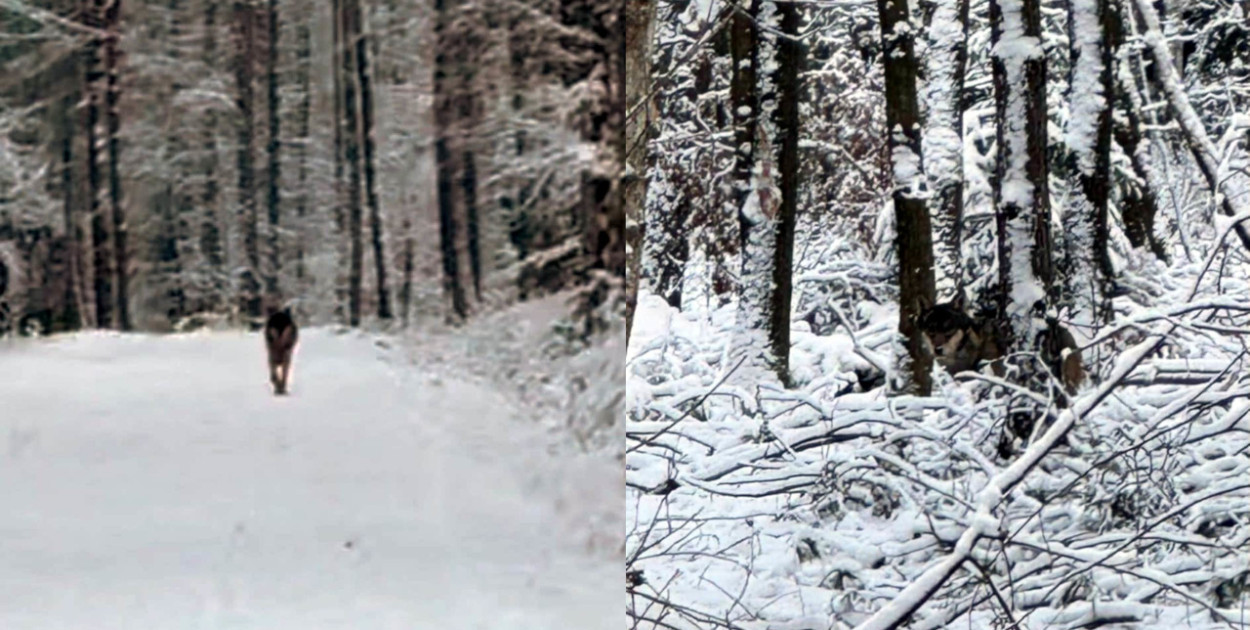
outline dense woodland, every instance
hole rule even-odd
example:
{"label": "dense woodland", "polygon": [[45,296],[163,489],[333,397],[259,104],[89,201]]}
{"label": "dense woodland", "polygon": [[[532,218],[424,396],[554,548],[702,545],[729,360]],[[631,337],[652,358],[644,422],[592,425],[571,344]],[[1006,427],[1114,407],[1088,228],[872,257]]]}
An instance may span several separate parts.
{"label": "dense woodland", "polygon": [[291,304],[310,322],[454,322],[510,302],[572,287],[598,287],[585,295],[594,309],[624,277],[622,206],[620,200],[623,65],[618,7],[611,2],[522,0],[467,2],[251,0],[19,0],[0,3],[0,332],[35,333],[91,328],[163,331],[221,318],[237,324],[256,320],[268,305]]}
{"label": "dense woodland", "polygon": [[1250,4],[1212,0],[881,0],[866,2],[627,0],[626,185],[629,345],[627,364],[627,606],[630,628],[938,628],[1247,627],[1250,590],[1250,345]]}

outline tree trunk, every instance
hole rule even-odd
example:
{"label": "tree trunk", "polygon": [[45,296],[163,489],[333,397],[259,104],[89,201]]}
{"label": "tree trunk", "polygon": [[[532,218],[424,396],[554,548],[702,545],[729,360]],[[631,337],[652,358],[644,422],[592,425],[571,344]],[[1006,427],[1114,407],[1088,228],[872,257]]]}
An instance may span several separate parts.
{"label": "tree trunk", "polygon": [[401,317],[403,327],[407,327],[410,319],[412,286],[414,267],[413,237],[411,231],[411,220],[405,215],[402,227],[404,246],[402,256],[402,282],[399,296]]}
{"label": "tree trunk", "polygon": [[456,33],[448,28],[452,20],[453,7],[447,6],[447,0],[435,0],[435,50],[434,78],[435,156],[437,174],[438,214],[444,292],[450,303],[448,321],[455,323],[463,322],[468,314],[468,306],[462,281],[458,249],[456,245],[458,234],[456,181],[460,174],[460,166],[454,156],[463,154],[454,146],[458,127],[455,106],[454,83],[449,73],[454,66],[454,56],[449,56]]}
{"label": "tree trunk", "polygon": [[75,123],[71,115],[81,96],[81,90],[76,90],[62,99],[60,106],[60,119],[57,130],[60,135],[61,160],[60,165],[67,258],[66,262],[67,274],[63,308],[60,318],[64,326],[71,330],[81,329],[85,324],[80,291],[82,239],[76,208],[78,197],[75,193],[77,183],[74,159]]}
{"label": "tree trunk", "polygon": [[296,275],[301,295],[306,291],[305,243],[306,217],[308,202],[308,164],[309,146],[311,142],[310,131],[311,109],[311,30],[309,24],[310,16],[302,16],[298,28],[298,67],[301,99],[297,112],[298,135],[300,139],[297,153],[298,185],[296,214],[299,222],[296,240]]}
{"label": "tree trunk", "polygon": [[[933,248],[930,220],[921,191],[924,179],[919,105],[916,89],[917,63],[914,52],[914,28],[909,21],[909,10],[906,0],[877,0],[881,26],[886,100],[886,128],[890,130],[888,140],[893,160],[893,201],[896,223],[900,297],[899,333],[906,342],[906,355],[903,362],[910,371],[905,382],[894,384],[897,390],[924,396],[930,393],[933,358],[923,341],[923,334],[916,325],[922,303],[931,303],[934,295]],[[900,379],[906,371],[900,370]]]}
{"label": "tree trunk", "polygon": [[648,139],[650,132],[651,97],[650,59],[653,35],[652,27],[656,0],[626,0],[625,15],[625,50],[626,78],[625,105],[626,115],[624,199],[626,219],[626,333],[627,343],[631,331],[641,269],[643,210],[647,192]]}
{"label": "tree trunk", "polygon": [[934,203],[932,210],[933,246],[936,302],[958,301],[963,298],[962,221],[963,199],[963,94],[967,60],[967,30],[969,18],[969,0],[940,0],[933,12],[929,32],[931,39],[926,96],[929,111],[927,128],[922,144],[926,173],[931,184]]}
{"label": "tree trunk", "polygon": [[234,68],[236,84],[236,105],[238,116],[236,155],[239,203],[237,218],[244,245],[245,267],[240,280],[240,311],[250,318],[261,317],[261,305],[259,277],[260,264],[258,246],[256,197],[253,152],[255,137],[253,74],[255,29],[255,11],[247,1],[234,0],[235,46]]}
{"label": "tree trunk", "polygon": [[477,177],[473,151],[466,149],[463,154],[462,196],[465,209],[465,224],[467,240],[467,250],[470,269],[470,275],[473,287],[475,300],[480,303],[482,299],[481,287],[482,271],[480,248],[478,211],[476,194],[477,182]]}
{"label": "tree trunk", "polygon": [[1107,286],[1114,273],[1109,256],[1107,217],[1110,188],[1111,108],[1115,93],[1111,69],[1112,58],[1107,39],[1113,18],[1107,8],[1107,0],[1070,0],[1068,25],[1071,54],[1069,89],[1070,114],[1066,142],[1068,149],[1066,170],[1078,179],[1081,192],[1070,199],[1063,216],[1066,249],[1070,252],[1065,301],[1073,305],[1080,321],[1085,324],[1110,320]]}
{"label": "tree trunk", "polygon": [[365,194],[370,214],[370,228],[378,296],[378,318],[385,320],[393,318],[387,280],[383,233],[379,198],[376,191],[375,176],[375,152],[372,85],[366,38],[363,33],[364,19],[359,0],[349,0],[352,22],[355,28],[354,39],[356,71],[360,97],[360,123],[358,129],[359,143],[363,148],[363,166]]}
{"label": "tree trunk", "polygon": [[[83,51],[84,91],[86,103],[83,111],[86,142],[85,160],[86,164],[87,207],[91,225],[92,265],[93,287],[95,307],[95,325],[100,328],[111,328],[113,324],[113,283],[110,223],[100,202],[101,188],[101,178],[97,135],[100,122],[101,91],[99,83],[103,73],[100,56],[103,43],[99,37],[92,37],[85,43]],[[94,29],[102,29],[103,17],[95,0],[82,0],[82,19],[85,26]]]}
{"label": "tree trunk", "polygon": [[1046,149],[1045,58],[1039,45],[1041,34],[1040,0],[991,0],[990,11],[993,45],[1000,53],[993,56],[993,75],[996,105],[998,158],[993,184],[998,232],[999,289],[997,297],[998,321],[1008,323],[1007,336],[1013,350],[1027,353],[1033,350],[1033,341],[1040,330],[1040,315],[1034,308],[1039,301],[1046,304],[1050,296],[1053,277],[1051,258],[1050,216]]}
{"label": "tree trunk", "polygon": [[[1136,84],[1124,84],[1125,74],[1120,75],[1119,89],[1114,92],[1123,116],[1112,120],[1115,140],[1129,158],[1133,176],[1120,187],[1122,191],[1120,204],[1125,233],[1132,246],[1138,248],[1148,245],[1155,256],[1164,262],[1168,262],[1168,252],[1162,241],[1154,234],[1154,221],[1158,211],[1157,197],[1152,187],[1153,178],[1147,148],[1142,146],[1141,117],[1134,95]],[[1125,39],[1125,21],[1127,17],[1119,2],[1112,2],[1108,8],[1111,19],[1107,32],[1108,46],[1113,51],[1113,58],[1118,58],[1118,52]]]}
{"label": "tree trunk", "polygon": [[[1147,0],[1132,0],[1146,25],[1142,37],[1155,60],[1153,78],[1167,98],[1176,116],[1181,131],[1200,171],[1207,181],[1212,194],[1221,197],[1220,208],[1225,215],[1232,217],[1243,211],[1250,210],[1250,206],[1242,198],[1236,187],[1229,187],[1229,177],[1220,178],[1220,157],[1214,144],[1207,135],[1204,125],[1190,103],[1171,58],[1155,7]],[[1234,225],[1234,231],[1246,249],[1250,251],[1250,230],[1246,229],[1244,221]]]}
{"label": "tree trunk", "polygon": [[[219,185],[216,172],[218,165],[216,133],[218,118],[215,110],[211,108],[206,111],[202,138],[205,156],[204,160],[204,186],[201,197],[202,211],[200,229],[200,248],[213,276],[219,276],[223,271],[225,260],[220,223],[218,217],[218,207]],[[216,28],[216,16],[218,5],[217,0],[206,0],[204,22],[205,36],[203,54],[203,62],[206,67],[215,67],[217,62]]]}
{"label": "tree trunk", "polygon": [[279,48],[279,13],[277,0],[268,0],[266,19],[268,28],[266,66],[268,129],[266,148],[267,163],[266,194],[268,218],[267,246],[269,261],[265,276],[265,289],[268,299],[273,303],[280,301],[279,281],[281,269],[280,236],[279,228],[280,220],[280,105],[278,64]]}
{"label": "tree trunk", "polygon": [[[690,208],[679,182],[682,176],[680,162],[669,153],[655,152],[646,156],[645,170],[638,175],[647,178],[642,216],[643,226],[640,231],[641,251],[639,258],[641,287],[663,299],[673,308],[681,307],[681,282],[688,257],[687,218]],[[680,22],[678,15],[685,5],[675,0],[653,0],[656,4],[653,23],[656,34],[652,42],[666,41],[679,36]],[[681,133],[677,126],[679,118],[669,114],[676,108],[677,94],[672,90],[658,92],[655,96],[655,124],[659,127],[655,142],[662,143]],[[665,76],[672,61],[665,55],[658,55],[655,60],[654,76]],[[735,17],[731,22],[728,37],[732,39],[737,21]],[[737,201],[739,191],[733,193]],[[641,142],[648,143],[645,135]]]}
{"label": "tree trunk", "polygon": [[346,320],[345,310],[348,300],[346,268],[349,264],[350,243],[347,232],[348,187],[345,181],[346,166],[345,137],[352,130],[344,128],[344,87],[343,66],[340,59],[346,46],[342,17],[342,0],[331,0],[333,47],[331,66],[333,85],[334,121],[334,180],[335,202],[333,213],[336,232],[337,265],[334,281],[336,304],[336,312],[342,321]]}
{"label": "tree trunk", "polygon": [[775,362],[775,371],[782,382],[788,386],[792,385],[788,358],[790,347],[790,321],[792,294],[793,253],[798,201],[802,186],[799,175],[800,162],[798,148],[801,129],[799,106],[802,98],[801,74],[806,65],[803,45],[798,40],[801,29],[799,7],[795,2],[779,2],[777,8],[780,18],[781,37],[777,40],[777,67],[774,80],[778,90],[775,123],[780,142],[780,151],[778,160],[781,194],[774,249],[771,320],[769,324],[769,343]]}
{"label": "tree trunk", "polygon": [[342,42],[340,63],[343,115],[342,123],[344,155],[348,178],[347,196],[349,252],[348,291],[348,315],[349,325],[355,327],[360,325],[361,308],[363,260],[363,233],[362,229],[360,132],[359,127],[355,58],[355,44],[359,36],[359,27],[355,22],[351,0],[343,0],[340,13]]}
{"label": "tree trunk", "polygon": [[[748,355],[744,378],[754,380],[756,368],[773,372],[785,384],[790,383],[785,361],[789,348],[778,349],[774,344],[781,334],[773,328],[779,317],[788,324],[788,313],[777,314],[779,300],[776,289],[779,226],[782,200],[774,183],[775,166],[768,130],[761,115],[761,106],[769,88],[760,86],[762,38],[757,30],[761,2],[755,2],[744,12],[735,13],[731,23],[730,49],[733,66],[730,91],[735,147],[733,178],[739,223],[742,267],[740,277],[740,321],[745,338],[735,343]],[[797,29],[797,16],[793,16],[791,26]]]}

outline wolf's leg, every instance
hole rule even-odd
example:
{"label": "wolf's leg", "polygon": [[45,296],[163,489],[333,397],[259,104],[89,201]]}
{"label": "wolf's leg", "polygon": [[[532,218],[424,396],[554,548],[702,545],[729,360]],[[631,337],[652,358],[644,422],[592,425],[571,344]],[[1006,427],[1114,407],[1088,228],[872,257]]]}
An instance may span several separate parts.
{"label": "wolf's leg", "polygon": [[278,364],[271,355],[268,360],[270,384],[277,391],[279,383]]}

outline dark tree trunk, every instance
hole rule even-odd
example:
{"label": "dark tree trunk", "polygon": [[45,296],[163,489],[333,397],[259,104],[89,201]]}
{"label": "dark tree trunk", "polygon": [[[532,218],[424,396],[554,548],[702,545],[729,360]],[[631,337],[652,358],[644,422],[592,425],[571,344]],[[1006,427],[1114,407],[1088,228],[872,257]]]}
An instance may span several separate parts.
{"label": "dark tree trunk", "polygon": [[777,39],[777,67],[775,78],[778,93],[775,123],[780,140],[779,167],[781,198],[776,225],[776,238],[774,254],[771,321],[769,325],[769,344],[776,362],[775,369],[779,377],[787,386],[791,385],[788,357],[790,346],[790,321],[792,294],[793,249],[797,215],[798,199],[801,189],[799,173],[800,163],[798,147],[801,130],[799,107],[802,98],[801,75],[805,65],[804,45],[797,41],[801,30],[799,6],[792,2],[777,3],[782,36]]}
{"label": "dark tree trunk", "polygon": [[253,148],[255,143],[254,94],[253,90],[255,53],[254,49],[256,13],[247,2],[236,0],[234,4],[235,46],[234,68],[236,84],[236,106],[238,114],[237,137],[237,167],[239,200],[238,221],[243,240],[245,259],[245,269],[240,280],[240,311],[250,318],[261,317],[261,308],[259,271],[260,267],[257,227],[256,189],[253,159]]}
{"label": "dark tree trunk", "polygon": [[121,0],[109,0],[104,12],[105,26],[108,32],[105,42],[105,60],[107,77],[106,100],[107,149],[109,157],[109,195],[113,221],[114,257],[114,269],[116,273],[116,295],[117,323],[120,330],[127,331],[132,329],[129,308],[128,278],[129,274],[127,242],[128,230],[122,205],[123,200],[120,171],[120,113],[118,107],[120,96],[119,66],[120,58],[119,45]]}
{"label": "dark tree trunk", "polygon": [[477,178],[473,152],[467,149],[463,155],[462,193],[465,210],[465,224],[467,240],[467,250],[475,300],[480,303],[482,299],[481,288],[482,268],[480,250],[478,210],[476,196]]}
{"label": "dark tree trunk", "polygon": [[[169,301],[167,315],[171,323],[176,322],[187,314],[184,267],[182,259],[182,246],[187,236],[185,227],[187,216],[191,211],[192,202],[187,197],[184,183],[190,174],[172,166],[182,164],[180,157],[185,153],[186,146],[180,125],[169,124],[167,119],[168,134],[165,140],[167,164],[171,167],[166,175],[165,188],[160,198],[160,212],[164,225],[158,238],[158,261],[168,284],[166,296]],[[169,27],[166,53],[176,64],[180,56],[181,20],[179,0],[168,0]],[[182,81],[176,76],[164,97],[168,103],[184,88]]]}
{"label": "dark tree trunk", "polygon": [[455,83],[450,73],[455,66],[455,56],[449,52],[456,50],[452,43],[458,35],[449,26],[452,20],[454,8],[447,5],[447,0],[435,0],[434,114],[436,131],[435,146],[440,244],[442,259],[444,292],[451,305],[448,319],[454,323],[463,322],[468,314],[468,304],[462,280],[459,257],[456,183],[461,174],[461,166],[455,156],[464,154],[454,146],[460,126],[456,110],[456,95],[452,93]]}
{"label": "dark tree trunk", "polygon": [[[216,134],[218,119],[216,111],[210,107],[205,115],[203,134],[204,155],[204,186],[201,198],[202,210],[200,230],[200,247],[205,259],[214,275],[222,273],[225,261],[221,231],[218,215],[219,184],[217,177],[218,160]],[[203,54],[203,61],[206,67],[215,67],[217,62],[216,19],[218,4],[217,0],[206,0],[205,7],[204,24],[205,36]]]}
{"label": "dark tree trunk", "polygon": [[298,178],[299,184],[296,199],[297,203],[296,212],[299,222],[296,240],[296,275],[301,293],[307,288],[304,283],[306,275],[305,260],[305,220],[308,203],[308,160],[310,137],[311,103],[311,35],[308,16],[303,16],[298,27],[298,68],[301,93],[301,98],[297,113],[298,134],[300,139],[297,152]]}
{"label": "dark tree trunk", "polygon": [[359,37],[359,26],[355,21],[350,0],[342,2],[340,14],[342,43],[340,63],[342,114],[344,164],[348,177],[347,198],[349,245],[348,296],[348,324],[355,327],[360,325],[361,311],[363,256],[363,243],[361,195],[362,191],[358,99],[356,80],[355,43]]}
{"label": "dark tree trunk", "polygon": [[75,193],[77,184],[74,149],[76,126],[71,114],[81,96],[81,90],[75,90],[60,103],[60,120],[58,126],[60,137],[61,159],[60,163],[64,221],[67,255],[66,293],[60,319],[68,330],[81,329],[85,324],[80,292],[82,235],[78,222],[76,207],[79,197]]}
{"label": "dark tree trunk", "polygon": [[358,0],[348,0],[354,29],[355,69],[359,89],[360,123],[358,128],[359,144],[363,146],[363,160],[364,188],[370,215],[369,219],[378,296],[378,318],[385,320],[393,318],[387,280],[383,233],[379,198],[376,191],[375,174],[375,151],[373,109],[373,99],[367,43],[363,33],[363,14]]}
{"label": "dark tree trunk", "polygon": [[[1137,89],[1136,83],[1125,85],[1117,82],[1114,94],[1118,108],[1124,115],[1119,118],[1113,118],[1113,132],[1115,141],[1129,158],[1133,176],[1121,184],[1121,212],[1125,233],[1132,246],[1138,248],[1148,245],[1156,257],[1165,262],[1169,259],[1167,250],[1162,241],[1154,234],[1154,223],[1158,210],[1157,198],[1152,187],[1151,169],[1147,150],[1142,146],[1141,117],[1131,91]],[[1109,48],[1113,57],[1118,59],[1121,48],[1125,41],[1127,17],[1120,2],[1110,2],[1107,13],[1109,19],[1106,32]]]}
{"label": "dark tree trunk", "polygon": [[411,233],[411,221],[405,216],[402,227],[404,242],[402,257],[402,282],[399,296],[402,325],[406,328],[409,323],[411,308],[411,298],[414,267],[413,237]]}
{"label": "dark tree trunk", "polygon": [[[919,395],[929,395],[931,388],[932,355],[926,349],[921,331],[916,325],[922,303],[931,303],[934,295],[933,250],[930,220],[919,186],[923,177],[919,107],[916,90],[917,63],[914,52],[913,34],[916,29],[909,24],[909,10],[905,0],[877,0],[881,26],[886,99],[886,128],[891,130],[888,141],[894,161],[894,180],[893,203],[896,216],[900,296],[899,334],[906,340],[910,371],[908,382],[899,389]],[[913,177],[913,181],[897,181],[900,174]]]}
{"label": "dark tree trunk", "polygon": [[267,162],[266,196],[269,228],[267,233],[269,262],[265,280],[265,289],[269,300],[275,303],[280,300],[279,280],[281,269],[281,261],[279,227],[280,223],[280,107],[278,62],[279,50],[279,13],[277,0],[268,0],[266,19],[268,28],[266,61],[268,132],[266,148]]}
{"label": "dark tree trunk", "polygon": [[335,203],[333,212],[337,238],[336,243],[339,263],[335,279],[336,310],[341,320],[346,320],[345,314],[348,300],[346,265],[349,266],[350,243],[347,232],[348,187],[345,180],[346,158],[345,135],[352,132],[344,127],[344,89],[343,65],[338,61],[346,46],[342,17],[342,0],[332,0],[333,50],[331,69],[333,79],[334,125],[334,181]]}
{"label": "dark tree trunk", "polygon": [[[101,177],[97,134],[100,121],[101,91],[99,83],[104,73],[100,56],[103,43],[99,38],[91,37],[84,46],[83,53],[84,90],[86,104],[83,110],[85,139],[86,206],[90,218],[91,230],[93,288],[95,307],[95,325],[100,328],[109,328],[113,326],[113,286],[110,223],[100,202],[101,190]],[[100,29],[104,26],[102,16],[94,0],[83,0],[81,8],[83,24],[89,28]]]}

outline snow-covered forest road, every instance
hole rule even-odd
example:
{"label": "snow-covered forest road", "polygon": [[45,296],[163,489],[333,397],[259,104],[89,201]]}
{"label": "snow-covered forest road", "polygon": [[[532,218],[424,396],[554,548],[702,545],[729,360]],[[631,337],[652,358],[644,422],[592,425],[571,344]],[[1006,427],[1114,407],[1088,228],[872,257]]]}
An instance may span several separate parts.
{"label": "snow-covered forest road", "polygon": [[577,541],[577,506],[559,511],[535,475],[560,475],[565,462],[545,456],[538,428],[515,420],[503,394],[458,378],[435,378],[395,358],[400,352],[361,334],[302,330],[288,398],[274,397],[269,390],[260,335],[226,332],[158,336],[94,333],[8,342],[0,350],[0,628],[48,628],[349,628],[538,630],[619,628],[619,561],[592,560]]}

